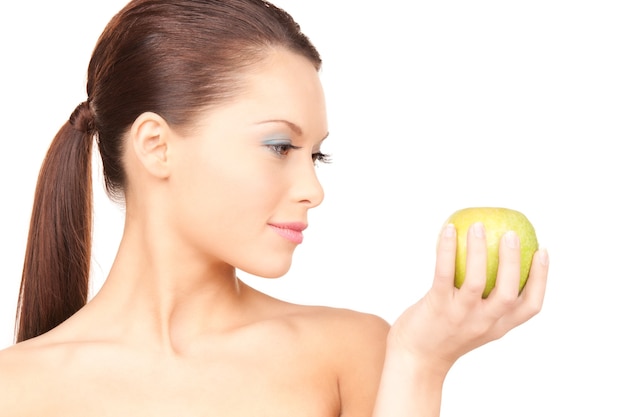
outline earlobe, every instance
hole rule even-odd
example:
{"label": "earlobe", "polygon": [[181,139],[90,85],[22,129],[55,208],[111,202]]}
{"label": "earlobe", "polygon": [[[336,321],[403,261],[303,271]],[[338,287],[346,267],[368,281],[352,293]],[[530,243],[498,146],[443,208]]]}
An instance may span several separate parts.
{"label": "earlobe", "polygon": [[147,112],[141,114],[135,121],[131,127],[130,134],[130,142],[134,153],[137,159],[144,168],[151,174],[160,178],[168,178],[170,170],[168,158],[168,150],[170,130],[166,121],[156,113]]}

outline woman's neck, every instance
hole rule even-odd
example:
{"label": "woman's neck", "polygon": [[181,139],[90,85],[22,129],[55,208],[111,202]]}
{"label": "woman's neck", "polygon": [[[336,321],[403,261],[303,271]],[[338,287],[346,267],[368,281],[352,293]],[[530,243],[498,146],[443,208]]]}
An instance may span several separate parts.
{"label": "woman's neck", "polygon": [[166,230],[145,227],[145,223],[134,224],[130,223],[125,229],[118,252],[109,274],[102,287],[82,313],[94,315],[101,326],[98,330],[98,334],[140,343],[150,343],[174,354],[181,354],[191,346],[195,340],[208,334],[225,331],[245,324],[250,318],[246,313],[247,299],[255,292],[238,280],[235,268],[219,260],[210,258],[187,246]]}

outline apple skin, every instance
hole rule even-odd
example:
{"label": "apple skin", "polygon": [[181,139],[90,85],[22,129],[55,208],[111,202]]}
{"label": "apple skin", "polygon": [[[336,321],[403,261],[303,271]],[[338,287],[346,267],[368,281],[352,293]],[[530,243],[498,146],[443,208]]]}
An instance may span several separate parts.
{"label": "apple skin", "polygon": [[485,234],[487,246],[487,276],[486,285],[481,297],[486,298],[495,286],[498,267],[500,238],[508,231],[515,231],[519,237],[520,243],[520,279],[519,292],[521,293],[527,281],[533,256],[539,247],[534,227],[524,214],[516,210],[499,207],[469,207],[455,212],[447,219],[446,224],[454,224],[457,231],[457,244],[455,274],[455,287],[460,288],[465,278],[467,251],[467,232],[471,225],[477,222],[482,222],[485,228]]}

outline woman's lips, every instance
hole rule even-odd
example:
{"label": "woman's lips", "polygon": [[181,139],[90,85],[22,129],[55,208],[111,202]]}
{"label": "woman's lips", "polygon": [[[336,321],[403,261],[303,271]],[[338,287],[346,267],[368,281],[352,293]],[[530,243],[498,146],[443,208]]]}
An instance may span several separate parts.
{"label": "woman's lips", "polygon": [[284,238],[294,243],[298,244],[302,243],[303,239],[303,230],[305,230],[307,226],[305,223],[293,222],[295,223],[279,223],[269,224],[274,230],[278,234]]}

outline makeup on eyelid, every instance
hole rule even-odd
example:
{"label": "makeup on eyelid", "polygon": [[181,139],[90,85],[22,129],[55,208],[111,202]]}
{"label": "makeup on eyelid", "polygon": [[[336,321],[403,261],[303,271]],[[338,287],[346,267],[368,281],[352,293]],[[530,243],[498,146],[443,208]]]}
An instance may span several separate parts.
{"label": "makeup on eyelid", "polygon": [[[262,142],[263,146],[272,147],[280,147],[285,148],[285,150],[293,149],[294,150],[302,149],[302,147],[300,146],[293,145],[291,138],[288,136],[282,135],[272,135],[267,138]],[[322,151],[317,150],[312,153],[312,155],[314,162],[329,163],[330,161],[330,156],[321,152]]]}
{"label": "makeup on eyelid", "polygon": [[278,136],[274,137],[271,137],[262,141],[263,145],[292,145],[292,141],[289,137],[283,136]]}

